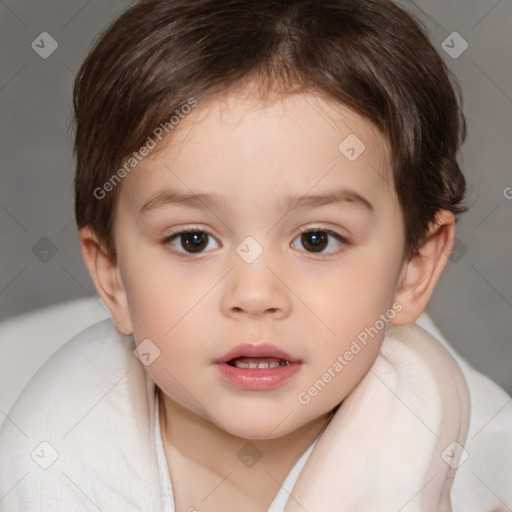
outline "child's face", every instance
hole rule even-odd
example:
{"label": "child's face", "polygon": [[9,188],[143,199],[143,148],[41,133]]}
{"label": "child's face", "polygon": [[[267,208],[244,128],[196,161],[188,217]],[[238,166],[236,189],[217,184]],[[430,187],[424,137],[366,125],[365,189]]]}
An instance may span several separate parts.
{"label": "child's face", "polygon": [[[161,353],[147,369],[166,396],[231,434],[250,439],[275,438],[288,433],[325,414],[341,402],[367,372],[377,356],[384,333],[382,329],[357,351],[351,343],[366,328],[373,327],[392,306],[403,265],[404,234],[401,215],[393,187],[387,149],[383,138],[371,124],[342,106],[337,107],[314,95],[294,95],[266,106],[258,101],[229,97],[228,103],[217,100],[201,110],[201,105],[183,120],[166,147],[140,163],[124,180],[116,215],[115,232],[119,271],[126,294],[128,322],[137,343],[149,338]],[[287,370],[242,370],[214,362],[242,343],[258,345],[265,342],[292,356],[295,371],[278,383]],[[139,212],[148,199],[171,190],[181,194],[211,194],[219,198],[215,205],[205,198],[190,205],[158,202],[156,207]],[[349,161],[360,149],[352,141],[344,155],[338,147],[352,133],[367,147],[354,161]],[[276,376],[260,390],[250,371]],[[189,228],[212,235],[198,234],[163,242],[169,236]],[[313,197],[340,192],[337,202],[313,201]],[[228,380],[221,368],[237,374],[246,385]],[[287,210],[286,197],[295,196],[301,206]],[[300,229],[313,229],[317,235],[300,237]],[[328,230],[348,240],[346,244],[321,230]],[[320,392],[308,391],[320,379]],[[352,359],[343,356],[352,347]]]}

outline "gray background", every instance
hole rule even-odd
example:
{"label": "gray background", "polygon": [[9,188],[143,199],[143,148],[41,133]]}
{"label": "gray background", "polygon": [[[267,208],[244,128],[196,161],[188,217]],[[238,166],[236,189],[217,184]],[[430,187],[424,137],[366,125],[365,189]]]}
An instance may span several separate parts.
{"label": "gray background", "polygon": [[[0,146],[1,150],[0,219],[1,246],[0,267],[0,320],[40,307],[95,293],[94,287],[82,261],[73,217],[72,184],[74,165],[72,156],[71,95],[73,80],[95,37],[115,17],[132,3],[125,0],[45,0],[2,0],[0,4]],[[468,202],[471,208],[458,223],[456,248],[427,311],[444,334],[474,366],[512,393],[512,298],[511,243],[512,205],[512,183],[511,163],[512,121],[511,50],[512,0],[418,0],[414,2],[403,0],[400,4],[424,21],[434,44],[462,85],[469,132],[462,154],[462,165],[469,184]],[[44,60],[30,46],[42,32],[48,32],[58,43],[57,51]],[[441,47],[445,39],[456,51],[461,44],[447,37],[457,31],[470,45],[458,58],[451,58]]]}

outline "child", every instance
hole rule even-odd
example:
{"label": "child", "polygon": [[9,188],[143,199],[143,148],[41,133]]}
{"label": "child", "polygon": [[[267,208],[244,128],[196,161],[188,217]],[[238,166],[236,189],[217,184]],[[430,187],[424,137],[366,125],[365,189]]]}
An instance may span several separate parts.
{"label": "child", "polygon": [[[76,217],[85,264],[113,318],[95,325],[71,340],[42,368],[11,410],[1,434],[0,510],[279,511],[490,511],[512,506],[510,478],[511,433],[500,423],[475,431],[488,412],[478,394],[484,388],[502,399],[505,394],[414,323],[424,311],[453,247],[455,216],[463,211],[465,181],[455,158],[466,131],[463,116],[445,65],[416,22],[389,0],[152,0],[133,5],[103,33],[77,75],[74,92],[76,123]],[[13,425],[31,429],[26,440]]]}

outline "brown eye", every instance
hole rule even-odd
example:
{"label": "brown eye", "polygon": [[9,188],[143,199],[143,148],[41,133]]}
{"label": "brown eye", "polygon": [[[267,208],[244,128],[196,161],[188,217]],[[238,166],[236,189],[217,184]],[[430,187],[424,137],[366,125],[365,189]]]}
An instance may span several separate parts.
{"label": "brown eye", "polygon": [[327,247],[328,241],[328,235],[324,232],[317,231],[319,232],[310,232],[302,233],[301,238],[301,242],[303,246],[309,251],[314,252],[321,252]]}
{"label": "brown eye", "polygon": [[180,240],[183,246],[187,251],[192,252],[199,252],[205,248],[207,244],[207,235],[203,233],[199,232],[188,232],[180,235]]}
{"label": "brown eye", "polygon": [[[187,254],[195,254],[203,252],[209,246],[210,239],[214,240],[213,236],[206,232],[198,230],[191,230],[187,231],[182,231],[170,236],[164,240],[164,244],[170,244],[179,252]],[[180,244],[183,249],[179,248]]]}
{"label": "brown eye", "polygon": [[[340,235],[330,230],[313,229],[311,230],[303,231],[296,240],[300,239],[300,243],[307,252],[314,253],[329,253],[336,252],[336,246],[342,246],[347,243],[346,239]],[[326,248],[330,248],[332,250],[325,251]],[[330,241],[331,238],[335,240],[334,242]],[[333,243],[334,243],[334,251],[332,248]],[[297,248],[292,245],[292,247]]]}

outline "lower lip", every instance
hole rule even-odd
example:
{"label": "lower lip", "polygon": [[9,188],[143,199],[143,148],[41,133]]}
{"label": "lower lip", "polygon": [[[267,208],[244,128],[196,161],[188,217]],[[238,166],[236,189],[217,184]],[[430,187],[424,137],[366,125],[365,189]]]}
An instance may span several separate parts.
{"label": "lower lip", "polygon": [[274,368],[262,369],[237,368],[226,363],[217,364],[218,369],[223,377],[230,382],[242,388],[256,390],[263,390],[275,388],[299,370],[301,363],[297,362],[291,362],[290,364]]}

